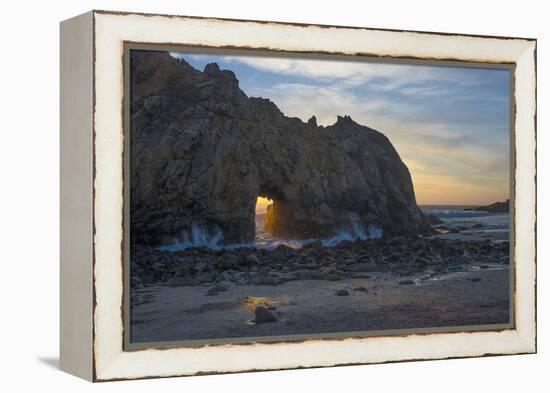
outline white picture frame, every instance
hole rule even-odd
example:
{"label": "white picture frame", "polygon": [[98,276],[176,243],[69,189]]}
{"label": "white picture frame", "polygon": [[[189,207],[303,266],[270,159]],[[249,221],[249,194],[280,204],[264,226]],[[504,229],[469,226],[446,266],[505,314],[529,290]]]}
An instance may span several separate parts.
{"label": "white picture frame", "polygon": [[[61,369],[91,381],[97,381],[314,367],[526,353],[536,353],[536,39],[489,37],[348,27],[292,24],[161,15],[92,11],[61,23]],[[211,345],[162,349],[124,350],[124,246],[123,235],[124,167],[124,57],[125,43],[224,48],[255,49],[284,52],[319,53],[387,58],[510,64],[514,67],[513,83],[515,104],[513,149],[515,168],[513,175],[513,198],[514,328],[495,331],[478,331],[380,336],[360,338],[318,339],[295,342]]]}

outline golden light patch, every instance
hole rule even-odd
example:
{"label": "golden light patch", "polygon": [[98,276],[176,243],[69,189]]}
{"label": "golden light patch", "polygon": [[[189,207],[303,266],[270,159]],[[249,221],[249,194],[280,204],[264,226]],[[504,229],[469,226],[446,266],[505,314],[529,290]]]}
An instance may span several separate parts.
{"label": "golden light patch", "polygon": [[266,211],[268,206],[272,204],[274,202],[270,199],[259,196],[257,199],[256,204],[256,212],[264,212]]}
{"label": "golden light patch", "polygon": [[241,306],[250,311],[254,311],[257,306],[264,306],[269,307],[278,303],[280,303],[276,300],[268,297],[254,296],[245,296],[241,298]]}

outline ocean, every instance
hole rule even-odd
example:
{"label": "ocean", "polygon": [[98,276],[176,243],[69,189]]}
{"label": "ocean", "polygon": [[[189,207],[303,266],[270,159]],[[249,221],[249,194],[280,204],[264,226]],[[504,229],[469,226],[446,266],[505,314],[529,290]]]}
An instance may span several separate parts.
{"label": "ocean", "polygon": [[320,239],[324,246],[333,246],[344,240],[352,240],[375,238],[381,238],[383,233],[380,228],[372,226],[365,229],[358,223],[352,224],[351,229],[343,230],[339,231],[333,236],[329,238],[317,239],[287,239],[275,237],[269,232],[265,230],[263,224],[265,213],[257,212],[255,217],[256,225],[256,234],[253,246],[260,248],[273,248],[282,244],[294,248],[300,248],[305,244],[310,243]]}
{"label": "ocean", "polygon": [[[382,237],[383,233],[381,229],[373,226],[364,229],[361,225],[353,225],[351,229],[340,231],[330,238],[316,239],[288,239],[276,237],[264,229],[263,223],[266,212],[257,212],[255,217],[256,223],[256,231],[254,243],[224,244],[223,239],[223,233],[219,231],[212,233],[207,233],[199,228],[194,228],[188,233],[184,233],[179,241],[159,248],[163,250],[177,251],[192,247],[205,246],[212,249],[247,247],[265,248],[270,249],[283,245],[294,248],[300,248],[306,244],[320,239],[324,246],[333,246],[344,240],[356,240]],[[472,229],[481,232],[487,231],[496,232],[500,231],[504,232],[509,230],[509,213],[491,213],[463,210],[472,206],[438,205],[424,205],[419,207],[426,215],[433,214],[444,222],[438,225],[434,225],[434,228],[440,227],[463,230]]]}
{"label": "ocean", "polygon": [[432,214],[444,222],[440,225],[448,228],[489,230],[496,231],[500,230],[505,231],[509,230],[510,213],[491,213],[478,211],[464,210],[466,209],[476,207],[474,206],[444,205],[420,205],[421,210],[427,215]]}

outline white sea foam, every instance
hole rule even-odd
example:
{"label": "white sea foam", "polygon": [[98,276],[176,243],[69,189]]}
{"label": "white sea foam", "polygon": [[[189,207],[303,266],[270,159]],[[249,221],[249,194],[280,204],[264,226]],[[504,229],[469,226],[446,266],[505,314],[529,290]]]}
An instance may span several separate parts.
{"label": "white sea foam", "polygon": [[366,230],[358,220],[352,220],[347,228],[341,230],[336,233],[332,237],[320,239],[313,238],[305,239],[287,239],[274,236],[263,228],[263,214],[258,214],[256,218],[256,234],[254,243],[243,243],[223,244],[224,235],[221,229],[217,227],[212,230],[207,230],[203,227],[198,226],[194,226],[188,231],[183,231],[179,239],[174,241],[172,244],[160,247],[159,249],[167,251],[178,251],[194,247],[206,247],[213,250],[226,249],[232,249],[242,247],[250,247],[272,249],[280,245],[284,245],[293,248],[300,248],[306,244],[320,240],[324,246],[330,247],[334,246],[343,241],[350,241],[380,238],[384,234],[380,227],[373,225],[368,226]]}
{"label": "white sea foam", "polygon": [[450,228],[455,227],[465,227],[470,228],[475,226],[479,226],[483,229],[490,230],[508,230],[509,228],[510,215],[507,213],[491,213],[479,211],[466,210],[462,207],[459,206],[455,207],[444,207],[446,208],[426,207],[421,209],[427,214],[432,214],[439,218],[443,221],[443,225]]}
{"label": "white sea foam", "polygon": [[209,230],[201,226],[193,225],[191,229],[182,231],[179,239],[174,241],[173,244],[160,247],[158,248],[162,250],[173,251],[177,251],[193,247],[207,247],[211,249],[219,249],[223,247],[223,240],[224,238],[223,231],[217,226]]}

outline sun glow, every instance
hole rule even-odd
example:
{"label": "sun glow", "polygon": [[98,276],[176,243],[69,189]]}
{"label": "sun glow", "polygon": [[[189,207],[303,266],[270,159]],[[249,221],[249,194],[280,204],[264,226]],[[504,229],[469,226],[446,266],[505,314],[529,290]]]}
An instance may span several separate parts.
{"label": "sun glow", "polygon": [[256,203],[256,213],[264,213],[267,211],[267,207],[273,203],[273,201],[271,199],[258,196]]}
{"label": "sun glow", "polygon": [[272,298],[259,296],[245,296],[240,299],[242,307],[250,311],[254,311],[257,306],[262,306],[271,307],[280,302]]}

